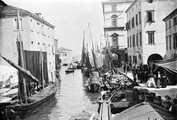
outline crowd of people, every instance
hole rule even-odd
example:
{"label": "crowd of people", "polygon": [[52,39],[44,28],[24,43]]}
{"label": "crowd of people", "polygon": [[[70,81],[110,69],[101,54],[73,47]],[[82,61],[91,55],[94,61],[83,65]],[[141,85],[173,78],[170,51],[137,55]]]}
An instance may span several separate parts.
{"label": "crowd of people", "polygon": [[152,87],[161,88],[159,87],[165,88],[167,85],[167,75],[164,73],[166,73],[162,68],[156,69],[154,72],[148,65],[144,65],[140,64],[139,66],[135,65],[137,64],[133,65],[130,63],[124,63],[123,65],[123,69],[126,74],[127,74],[128,71],[131,71],[133,76],[133,79],[136,83],[139,79],[140,83],[146,83],[146,86],[148,87]]}

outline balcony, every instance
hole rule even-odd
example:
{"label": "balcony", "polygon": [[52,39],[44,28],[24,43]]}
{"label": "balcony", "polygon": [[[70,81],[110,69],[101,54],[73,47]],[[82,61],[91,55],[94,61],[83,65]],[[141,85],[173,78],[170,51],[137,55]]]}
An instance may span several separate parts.
{"label": "balcony", "polygon": [[104,31],[123,31],[125,27],[104,27]]}

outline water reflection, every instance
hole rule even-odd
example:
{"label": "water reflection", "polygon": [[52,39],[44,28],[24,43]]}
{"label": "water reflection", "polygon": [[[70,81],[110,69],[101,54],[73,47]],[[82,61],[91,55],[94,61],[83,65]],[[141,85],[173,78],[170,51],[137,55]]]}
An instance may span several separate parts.
{"label": "water reflection", "polygon": [[81,70],[75,70],[75,72],[73,73],[65,74],[65,71],[67,67],[62,67],[59,74],[59,79],[60,79],[57,84],[58,90],[55,97],[56,99],[54,100],[48,105],[46,107],[35,114],[26,119],[27,120],[68,120],[71,116],[79,113],[83,111],[83,110],[92,114],[92,113],[97,111],[98,105],[93,101],[97,100],[98,94],[99,93],[88,93],[85,88],[85,85],[87,78],[83,76],[82,77]]}

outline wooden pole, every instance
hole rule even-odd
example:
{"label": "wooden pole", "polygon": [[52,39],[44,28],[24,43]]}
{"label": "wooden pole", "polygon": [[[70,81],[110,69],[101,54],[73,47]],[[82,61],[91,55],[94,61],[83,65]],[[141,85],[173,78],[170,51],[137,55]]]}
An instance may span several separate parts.
{"label": "wooden pole", "polygon": [[[23,53],[24,55],[23,51],[24,53],[23,49],[23,45],[21,39],[20,28],[21,30],[19,15],[19,11],[17,7],[17,28],[18,26],[17,30],[18,29],[17,33],[18,31],[17,35],[18,33],[17,38],[17,45],[18,53],[19,65],[23,68],[25,68],[24,56]],[[27,99],[27,92],[26,85],[26,81],[23,74],[19,71],[19,90],[21,97],[20,97],[22,102],[26,103]]]}

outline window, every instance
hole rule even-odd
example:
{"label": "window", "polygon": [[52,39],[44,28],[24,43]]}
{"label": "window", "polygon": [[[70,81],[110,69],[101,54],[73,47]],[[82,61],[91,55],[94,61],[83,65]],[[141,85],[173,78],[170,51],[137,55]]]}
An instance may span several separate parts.
{"label": "window", "polygon": [[21,17],[19,21],[16,19],[14,19],[14,29],[17,29],[15,30],[19,29],[23,29],[23,22]]}
{"label": "window", "polygon": [[132,28],[134,28],[134,16],[132,19]]}
{"label": "window", "polygon": [[112,21],[112,25],[113,27],[117,27],[117,19],[113,18]]}
{"label": "window", "polygon": [[133,55],[133,63],[137,63],[137,56]]}
{"label": "window", "polygon": [[136,14],[136,25],[138,25],[138,14]]}
{"label": "window", "polygon": [[138,48],[139,44],[138,37],[138,33],[136,33],[136,45]]}
{"label": "window", "polygon": [[129,41],[130,39],[129,43],[130,42],[129,44],[131,48],[132,45],[131,44],[131,35]]}
{"label": "window", "polygon": [[177,34],[173,35],[173,48],[176,49],[177,47]]}
{"label": "window", "polygon": [[104,8],[105,12],[109,12],[112,11],[111,5],[105,5]]}
{"label": "window", "polygon": [[131,29],[131,21],[129,19],[129,29]]}
{"label": "window", "polygon": [[135,35],[131,36],[133,37],[133,47],[135,47]]}
{"label": "window", "polygon": [[147,0],[148,3],[152,3],[154,1],[152,0]]}
{"label": "window", "polygon": [[170,34],[169,39],[169,48],[171,51],[172,46],[171,42],[172,44],[172,41],[171,37],[172,37]]}
{"label": "window", "polygon": [[169,30],[171,27],[171,21],[169,19]]}
{"label": "window", "polygon": [[139,12],[139,24],[141,24],[141,12]]}
{"label": "window", "polygon": [[116,16],[115,14],[111,16],[112,20],[112,25],[113,27],[117,27],[117,14]]}
{"label": "window", "polygon": [[168,50],[168,36],[166,36],[166,50]]}
{"label": "window", "polygon": [[128,47],[129,49],[129,37],[127,37],[127,41]]}
{"label": "window", "polygon": [[139,36],[140,46],[142,46],[142,32],[139,32]]}
{"label": "window", "polygon": [[177,17],[174,17],[173,20],[173,25],[175,26],[177,23]]}
{"label": "window", "polygon": [[147,11],[147,22],[154,22],[154,11]]}
{"label": "window", "polygon": [[40,33],[40,24],[41,23],[37,22],[37,33]]}
{"label": "window", "polygon": [[168,26],[167,28],[167,22],[165,22],[165,28],[167,31]]}
{"label": "window", "polygon": [[129,56],[129,62],[132,62],[132,58],[133,57]]}
{"label": "window", "polygon": [[146,32],[148,33],[148,44],[155,44],[154,39],[154,31],[150,31]]}

